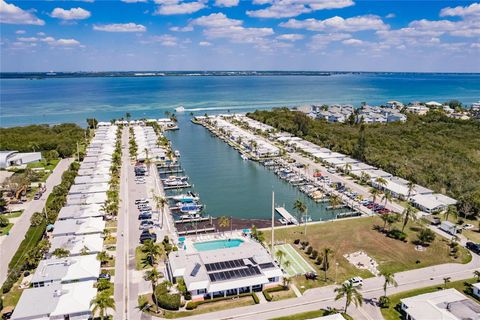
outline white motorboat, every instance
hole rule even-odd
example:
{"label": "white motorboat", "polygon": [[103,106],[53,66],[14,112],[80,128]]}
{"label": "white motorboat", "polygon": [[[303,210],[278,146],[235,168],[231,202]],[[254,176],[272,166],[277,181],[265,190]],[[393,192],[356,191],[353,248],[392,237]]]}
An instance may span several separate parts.
{"label": "white motorboat", "polygon": [[178,112],[185,112],[185,108],[182,106],[175,108],[175,111]]}

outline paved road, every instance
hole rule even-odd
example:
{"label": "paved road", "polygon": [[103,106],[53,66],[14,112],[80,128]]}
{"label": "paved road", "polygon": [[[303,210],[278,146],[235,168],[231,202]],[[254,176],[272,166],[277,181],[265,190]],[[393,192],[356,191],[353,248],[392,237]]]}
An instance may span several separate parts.
{"label": "paved road", "polygon": [[[335,285],[307,290],[302,297],[263,304],[255,305],[194,316],[183,318],[185,320],[238,319],[244,320],[249,319],[261,320],[290,315],[303,312],[317,310],[321,308],[334,307],[339,309],[344,306],[344,300],[334,301],[334,293]],[[388,287],[387,295],[424,287],[443,284],[443,278],[449,276],[454,281],[473,277],[473,271],[480,269],[480,257],[475,255],[470,263],[464,265],[451,263],[397,273],[395,276],[398,283],[398,287]],[[348,313],[356,319],[381,320],[382,318],[378,307],[376,307],[375,302],[383,293],[383,277],[375,277],[364,280],[364,285],[361,291],[364,297],[364,305],[360,308],[355,308],[352,304],[349,308]]]}
{"label": "paved road", "polygon": [[45,205],[46,201],[54,186],[58,185],[60,183],[63,172],[67,170],[73,160],[71,157],[60,161],[46,181],[46,187],[47,189],[40,199],[30,201],[27,205],[24,211],[12,228],[8,236],[6,236],[0,244],[0,284],[3,284],[7,277],[8,273],[8,265],[24,238],[27,231],[30,226],[30,219],[34,212],[41,212]]}
{"label": "paved road", "polygon": [[[118,217],[117,259],[114,283],[114,295],[116,306],[114,319],[131,320],[137,320],[142,318],[148,317],[137,308],[138,304],[138,296],[152,291],[151,284],[143,279],[144,271],[136,271],[135,256],[135,248],[140,245],[139,238],[141,231],[139,228],[138,211],[137,207],[134,202],[136,199],[145,198],[150,199],[150,204],[153,208],[155,205],[152,199],[154,195],[164,195],[158,175],[155,164],[150,164],[149,169],[149,175],[145,177],[147,183],[138,185],[135,181],[134,166],[130,159],[128,147],[129,145],[129,135],[128,128],[125,128],[122,137],[122,146],[123,150],[122,161],[121,182],[120,186],[121,202]],[[157,225],[157,241],[162,241],[165,234],[172,238],[172,221],[166,209],[165,211],[163,228],[161,225],[162,218],[160,214],[154,213],[152,219]]]}

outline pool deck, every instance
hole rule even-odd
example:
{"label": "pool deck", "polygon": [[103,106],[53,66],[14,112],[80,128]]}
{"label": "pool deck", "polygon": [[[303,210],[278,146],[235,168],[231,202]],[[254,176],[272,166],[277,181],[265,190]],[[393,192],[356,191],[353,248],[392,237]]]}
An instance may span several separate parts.
{"label": "pool deck", "polygon": [[244,236],[241,230],[233,230],[232,232],[228,231],[226,232],[222,232],[207,234],[201,234],[189,236],[185,236],[185,239],[183,248],[179,247],[180,250],[184,250],[188,253],[194,253],[199,251],[194,247],[194,243],[213,241],[217,240],[240,239],[245,242],[253,241],[248,236]]}

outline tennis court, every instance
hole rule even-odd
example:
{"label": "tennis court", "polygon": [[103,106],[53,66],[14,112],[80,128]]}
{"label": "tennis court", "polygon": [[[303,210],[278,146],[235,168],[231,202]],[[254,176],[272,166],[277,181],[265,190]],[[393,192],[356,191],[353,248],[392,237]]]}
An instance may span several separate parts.
{"label": "tennis court", "polygon": [[[284,255],[281,260],[282,268],[287,272],[289,276],[293,276],[303,274],[307,272],[317,272],[290,244],[283,244],[281,245],[275,245],[275,254],[280,250],[284,252]],[[285,261],[289,260],[289,264],[285,265]]]}

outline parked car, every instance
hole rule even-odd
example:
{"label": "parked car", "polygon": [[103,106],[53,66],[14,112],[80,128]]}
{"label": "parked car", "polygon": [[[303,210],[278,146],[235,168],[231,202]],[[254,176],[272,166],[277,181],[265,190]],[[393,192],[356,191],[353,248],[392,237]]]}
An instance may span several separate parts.
{"label": "parked car", "polygon": [[354,287],[358,287],[363,285],[363,278],[359,277],[353,277],[353,278],[346,280],[345,283],[349,283]]}
{"label": "parked car", "polygon": [[156,233],[153,233],[148,230],[144,230],[140,236],[140,243],[142,243],[142,244],[147,241],[150,240],[156,243],[157,237]]}
{"label": "parked car", "polygon": [[146,230],[150,229],[154,225],[153,221],[149,220],[142,220],[140,223],[140,230]]}
{"label": "parked car", "polygon": [[480,254],[480,244],[479,244],[472,242],[467,242],[466,245],[467,248],[471,250],[471,251],[475,253]]}
{"label": "parked car", "polygon": [[138,217],[139,220],[147,220],[152,218],[152,214],[150,213],[140,213]]}
{"label": "parked car", "polygon": [[463,229],[467,230],[475,228],[474,227],[474,225],[470,224],[465,224],[464,226],[463,224]]}
{"label": "parked car", "polygon": [[142,204],[148,204],[149,202],[146,198],[143,198],[135,200],[135,204],[137,205]]}
{"label": "parked car", "polygon": [[14,310],[11,310],[13,311],[3,313],[2,315],[2,319],[5,320],[6,320],[10,319],[12,315]]}
{"label": "parked car", "polygon": [[99,279],[105,279],[109,281],[111,280],[111,275],[107,273],[101,273],[98,278]]}
{"label": "parked car", "polygon": [[35,192],[34,199],[35,200],[39,200],[41,198],[42,194],[37,192],[36,194]]}

